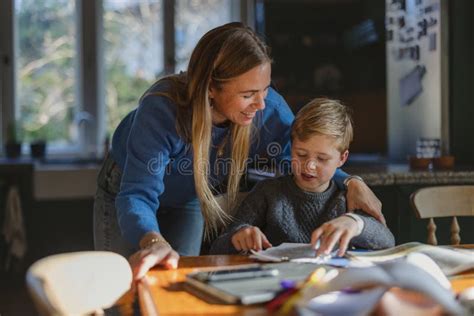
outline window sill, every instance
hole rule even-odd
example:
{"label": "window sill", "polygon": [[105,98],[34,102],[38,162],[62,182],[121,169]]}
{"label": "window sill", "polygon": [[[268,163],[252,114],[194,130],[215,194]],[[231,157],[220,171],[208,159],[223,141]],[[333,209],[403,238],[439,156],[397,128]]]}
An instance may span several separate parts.
{"label": "window sill", "polygon": [[77,164],[36,164],[34,169],[33,184],[33,195],[36,200],[59,200],[82,199],[90,199],[94,197],[96,190],[96,181],[100,166],[99,164],[89,164],[85,165]]}

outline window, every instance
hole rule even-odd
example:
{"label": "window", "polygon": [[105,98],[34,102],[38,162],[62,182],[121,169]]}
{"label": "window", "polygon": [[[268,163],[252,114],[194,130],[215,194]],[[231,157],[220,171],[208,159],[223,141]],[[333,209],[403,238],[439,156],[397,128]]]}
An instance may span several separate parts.
{"label": "window", "polygon": [[17,134],[24,143],[42,139],[54,144],[67,145],[73,145],[77,140],[77,136],[71,128],[75,111],[77,84],[76,64],[77,48],[75,39],[77,35],[75,19],[76,9],[74,0],[49,0],[45,1],[27,0],[15,0],[14,18],[15,28],[15,70],[16,106],[15,113]]}
{"label": "window", "polygon": [[176,53],[175,59],[177,72],[186,70],[189,59],[193,49],[201,37],[209,30],[218,26],[232,21],[232,13],[233,9],[231,0],[204,0],[200,1],[194,0],[177,0],[176,5],[176,29],[175,33]]}
{"label": "window", "polygon": [[[99,155],[106,135],[111,136],[121,119],[136,106],[141,94],[158,78],[171,72],[185,70],[192,50],[200,37],[211,28],[227,22],[240,20],[240,8],[248,8],[254,0],[97,0],[93,1],[71,0],[1,0],[0,5],[0,53],[2,82],[0,88],[1,134],[3,139],[8,126],[15,125],[24,145],[43,138],[48,141],[48,154],[70,154],[83,156]],[[12,60],[13,67],[8,63]]]}
{"label": "window", "polygon": [[163,75],[164,63],[163,34],[163,5],[161,0],[122,1],[112,0],[104,0],[104,16],[103,20],[104,26],[104,51],[106,88],[105,99],[107,118],[107,134],[111,135],[120,121],[129,111],[135,107],[140,96],[159,76]]}

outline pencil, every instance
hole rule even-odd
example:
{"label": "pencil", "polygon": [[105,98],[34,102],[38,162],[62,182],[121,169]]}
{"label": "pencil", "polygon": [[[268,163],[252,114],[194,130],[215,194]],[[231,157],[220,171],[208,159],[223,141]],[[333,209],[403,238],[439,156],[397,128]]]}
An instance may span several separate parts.
{"label": "pencil", "polygon": [[303,285],[299,288],[297,292],[290,296],[287,301],[283,304],[280,310],[281,314],[286,314],[290,312],[291,310],[301,297],[304,290],[318,283],[323,278],[326,273],[326,269],[322,267],[321,267],[312,272]]}

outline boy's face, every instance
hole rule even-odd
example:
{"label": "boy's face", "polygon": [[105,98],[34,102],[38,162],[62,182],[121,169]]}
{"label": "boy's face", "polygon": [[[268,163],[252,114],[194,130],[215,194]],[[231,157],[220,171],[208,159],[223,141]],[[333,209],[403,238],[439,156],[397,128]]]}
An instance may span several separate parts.
{"label": "boy's face", "polygon": [[329,183],[337,168],[343,165],[347,159],[348,155],[348,150],[342,153],[337,148],[337,144],[333,137],[321,135],[316,135],[303,142],[296,138],[292,142],[292,170],[296,184],[303,190],[311,192],[324,192],[328,187]]}

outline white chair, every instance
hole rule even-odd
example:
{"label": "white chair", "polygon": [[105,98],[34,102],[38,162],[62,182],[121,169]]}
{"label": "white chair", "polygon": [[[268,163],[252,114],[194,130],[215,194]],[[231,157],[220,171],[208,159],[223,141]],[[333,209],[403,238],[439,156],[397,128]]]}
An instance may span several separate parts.
{"label": "white chair", "polygon": [[444,186],[430,187],[419,189],[411,195],[411,204],[418,218],[429,218],[429,222],[427,227],[428,231],[427,244],[437,245],[436,232],[436,226],[433,218],[438,217],[453,217],[451,227],[451,244],[458,245],[461,240],[459,235],[460,231],[456,216],[474,216],[474,185],[466,186]]}
{"label": "white chair", "polygon": [[38,311],[42,315],[79,315],[95,313],[100,313],[102,309],[111,307],[118,299],[130,289],[132,282],[132,272],[128,261],[123,257],[113,252],[97,251],[84,251],[52,255],[35,262],[28,270],[26,276],[27,287]]}

